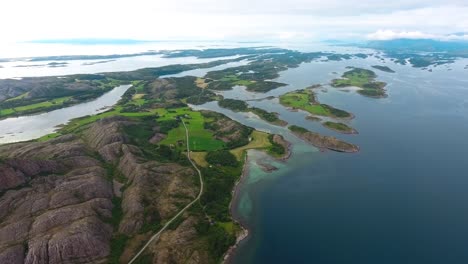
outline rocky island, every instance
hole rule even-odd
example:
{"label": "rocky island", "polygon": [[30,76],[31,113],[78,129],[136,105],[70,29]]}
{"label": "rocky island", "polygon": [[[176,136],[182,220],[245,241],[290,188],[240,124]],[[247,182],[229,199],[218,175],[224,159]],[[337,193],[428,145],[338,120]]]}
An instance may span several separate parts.
{"label": "rocky island", "polygon": [[345,124],[337,122],[325,121],[327,122],[322,123],[323,126],[340,133],[347,134],[357,134],[358,132],[353,128]]}
{"label": "rocky island", "polygon": [[327,149],[340,152],[353,153],[359,151],[359,147],[353,144],[348,143],[340,140],[336,138],[328,136],[324,136],[301,127],[293,125],[289,127],[289,130],[298,137],[322,150]]}

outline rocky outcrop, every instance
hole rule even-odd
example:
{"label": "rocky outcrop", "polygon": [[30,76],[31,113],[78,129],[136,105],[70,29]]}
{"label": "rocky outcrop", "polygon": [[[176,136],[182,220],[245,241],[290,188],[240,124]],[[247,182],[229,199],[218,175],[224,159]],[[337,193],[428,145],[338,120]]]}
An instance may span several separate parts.
{"label": "rocky outcrop", "polygon": [[127,137],[121,132],[122,126],[129,125],[134,123],[122,117],[111,117],[100,120],[92,125],[84,134],[85,138],[88,143],[92,148],[97,150],[102,158],[107,162],[114,162],[122,155],[121,148],[122,144],[128,141]]}
{"label": "rocky outcrop", "polygon": [[155,133],[149,140],[150,143],[155,144],[159,143],[161,141],[167,137],[165,134],[159,133]]}
{"label": "rocky outcrop", "polygon": [[322,150],[327,149],[339,152],[353,153],[360,151],[358,146],[338,139],[334,137],[328,136],[324,136],[314,132],[309,131],[303,128],[295,126],[291,126],[290,129],[296,136],[313,145]]}
{"label": "rocky outcrop", "polygon": [[[66,135],[44,142],[32,142],[12,144],[0,146],[0,190],[4,191],[0,196],[0,263],[108,263],[112,240],[120,234],[129,237],[119,262],[126,263],[138,251],[142,243],[148,239],[161,224],[171,218],[183,207],[195,198],[198,193],[197,176],[190,164],[170,162],[166,160],[149,159],[141,146],[131,144],[132,140],[125,133],[126,126],[139,124],[122,117],[104,118],[94,123],[75,135]],[[203,243],[197,235],[195,227],[201,216],[187,215],[185,220],[177,228],[163,233],[162,239],[154,243],[154,263],[211,263],[210,252],[198,246]],[[121,218],[115,218],[112,211],[121,211]]]}
{"label": "rocky outcrop", "polygon": [[[104,220],[112,217],[111,211],[113,206],[111,200],[113,196],[112,185],[106,178],[106,171],[100,166],[100,162],[89,155],[88,150],[83,141],[75,137],[67,136],[43,143],[12,144],[0,147],[3,163],[0,172],[0,179],[17,179],[17,183],[26,184],[23,188],[15,190],[8,190],[0,198],[0,263],[102,263],[110,253],[109,241],[112,235],[112,227]],[[6,186],[2,180],[0,188],[7,189],[15,186]]]}
{"label": "rocky outcrop", "polygon": [[176,229],[167,231],[162,234],[158,242],[153,244],[149,249],[152,254],[152,263],[156,264],[175,263],[189,263],[193,264],[202,263],[207,263],[207,260],[210,259],[206,251],[200,250],[193,246],[194,245],[193,241],[197,239],[197,232],[194,226],[196,225],[197,221],[194,217],[189,217],[183,221]]}
{"label": "rocky outcrop", "polygon": [[291,155],[291,143],[284,139],[284,137],[280,135],[276,134],[274,134],[272,138],[272,141],[277,144],[281,145],[285,151],[284,150],[284,154],[280,157],[278,158],[281,160],[287,160]]}

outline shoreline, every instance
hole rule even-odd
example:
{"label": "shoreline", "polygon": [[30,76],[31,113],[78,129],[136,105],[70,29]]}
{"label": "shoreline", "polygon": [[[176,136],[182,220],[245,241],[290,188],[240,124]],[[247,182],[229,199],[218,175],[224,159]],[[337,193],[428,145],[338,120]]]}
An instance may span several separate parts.
{"label": "shoreline", "polygon": [[341,130],[331,127],[327,126],[323,123],[322,122],[322,126],[328,129],[336,132],[341,134],[350,135],[356,135],[360,133],[355,129],[351,127],[350,126],[351,130],[347,131],[349,130]]}
{"label": "shoreline", "polygon": [[229,207],[230,212],[233,222],[237,223],[241,229],[241,232],[236,236],[236,240],[235,244],[230,247],[229,248],[224,255],[221,263],[226,264],[231,263],[240,243],[248,238],[250,233],[246,223],[243,223],[239,218],[234,211],[233,205],[236,205],[239,201],[239,196],[240,188],[244,182],[248,175],[249,163],[248,164],[249,159],[248,150],[247,151],[244,159],[244,163],[242,173],[240,177],[235,184],[232,190],[232,198]]}
{"label": "shoreline", "polygon": [[[252,228],[247,225],[247,223],[243,222],[235,212],[233,206],[238,203],[240,198],[239,193],[243,184],[247,177],[249,172],[249,160],[248,149],[244,159],[244,164],[241,176],[240,177],[235,184],[232,190],[232,198],[229,207],[232,220],[240,226],[241,230],[237,236],[235,244],[228,249],[224,255],[221,263],[226,264],[232,263],[233,258],[237,252],[237,250],[240,244],[248,239],[251,234],[250,232]],[[292,143],[288,141],[287,151],[284,156],[280,157],[274,157],[270,155],[273,159],[281,162],[285,162],[291,157],[292,153]]]}

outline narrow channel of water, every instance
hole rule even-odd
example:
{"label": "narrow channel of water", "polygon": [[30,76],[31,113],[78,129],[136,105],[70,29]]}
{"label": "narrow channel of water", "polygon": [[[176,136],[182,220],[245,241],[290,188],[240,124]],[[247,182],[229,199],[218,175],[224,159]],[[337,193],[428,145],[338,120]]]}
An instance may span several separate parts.
{"label": "narrow channel of water", "polygon": [[55,132],[57,126],[66,123],[72,119],[84,116],[97,114],[105,111],[118,102],[123,94],[132,86],[130,85],[121,85],[106,93],[94,100],[80,104],[40,114],[5,119],[0,121],[0,144],[22,141],[31,140]]}

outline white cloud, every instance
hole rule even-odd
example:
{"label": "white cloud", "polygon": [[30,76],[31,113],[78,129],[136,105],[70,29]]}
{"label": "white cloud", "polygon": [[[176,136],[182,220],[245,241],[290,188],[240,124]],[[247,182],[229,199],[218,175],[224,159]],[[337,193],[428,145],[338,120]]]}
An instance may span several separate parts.
{"label": "white cloud", "polygon": [[383,30],[379,30],[375,32],[367,35],[367,38],[371,40],[387,40],[403,38],[410,39],[430,39],[438,37],[436,35],[428,34],[418,31],[403,31]]}
{"label": "white cloud", "polygon": [[[410,35],[417,33],[432,35],[444,35],[454,32],[468,32],[468,4],[466,0],[405,0],[385,1],[363,0],[215,0],[79,0],[5,0],[0,2],[2,33],[0,43],[38,39],[91,38],[128,38],[148,40],[168,40],[173,39],[196,40],[295,40],[324,39],[350,37],[364,37],[371,32],[375,32],[381,29],[391,29],[396,32],[406,32]],[[374,36],[384,37],[390,33],[384,31]]]}
{"label": "white cloud", "polygon": [[367,35],[367,39],[372,40],[383,40],[402,39],[400,38],[409,39],[432,39],[449,41],[452,40],[468,40],[468,34],[443,34],[445,35],[430,34],[419,31],[403,31],[383,30],[379,30],[375,32]]}

